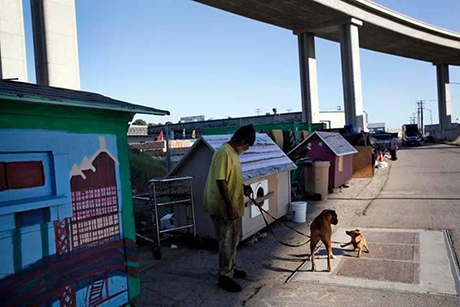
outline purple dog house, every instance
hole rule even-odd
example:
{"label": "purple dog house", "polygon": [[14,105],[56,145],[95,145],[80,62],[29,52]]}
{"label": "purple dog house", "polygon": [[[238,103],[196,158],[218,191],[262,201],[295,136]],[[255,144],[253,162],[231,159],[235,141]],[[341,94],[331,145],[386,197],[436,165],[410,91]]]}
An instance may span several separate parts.
{"label": "purple dog house", "polygon": [[339,133],[333,132],[316,131],[291,151],[298,150],[307,146],[312,149],[304,155],[311,161],[330,161],[329,176],[329,188],[336,188],[341,186],[352,178],[353,166],[353,154],[357,153],[357,150],[344,138]]}

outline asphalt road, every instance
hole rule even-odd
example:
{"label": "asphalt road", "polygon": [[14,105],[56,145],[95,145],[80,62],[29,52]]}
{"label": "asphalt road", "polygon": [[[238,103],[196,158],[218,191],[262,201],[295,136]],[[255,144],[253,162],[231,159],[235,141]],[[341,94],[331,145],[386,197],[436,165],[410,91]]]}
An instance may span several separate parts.
{"label": "asphalt road", "polygon": [[[347,306],[460,306],[460,298],[446,295],[416,294],[402,291],[394,291],[323,284],[315,282],[284,282],[305,259],[309,251],[308,247],[296,248],[280,247],[270,236],[253,245],[249,246],[242,244],[237,257],[238,265],[248,271],[248,278],[240,282],[244,290],[237,294],[227,293],[217,287],[217,255],[215,249],[193,249],[178,243],[179,249],[169,250],[165,248],[162,260],[152,261],[149,253],[145,251],[140,253],[140,265],[142,285],[142,294],[138,302],[138,306]],[[418,147],[400,148],[398,155],[398,160],[391,163],[391,168],[379,170],[372,180],[361,179],[352,181],[350,188],[333,194],[327,202],[309,202],[307,224],[295,224],[298,229],[308,232],[310,222],[323,208],[333,208],[338,212],[340,227],[350,226],[409,229],[447,229],[452,237],[455,253],[459,258],[460,254],[460,148],[444,145],[431,145]],[[274,229],[277,236],[294,244],[304,241],[304,239],[277,225]]]}
{"label": "asphalt road", "polygon": [[388,180],[379,195],[366,210],[360,221],[363,225],[374,227],[427,229],[445,229],[450,230],[457,256],[460,256],[460,147],[445,145],[430,145],[432,146],[410,147],[402,148],[399,152],[399,160],[392,164]]}
{"label": "asphalt road", "polygon": [[[341,222],[348,225],[358,225],[362,227],[398,228],[409,229],[447,229],[452,237],[455,253],[458,260],[460,249],[460,148],[446,145],[433,145],[427,146],[401,148],[398,154],[399,160],[391,163],[391,168],[387,177],[380,187],[380,191],[368,193],[364,190],[351,200],[348,196],[334,198],[327,202],[339,212],[343,212]],[[460,306],[460,301],[458,297],[424,294],[417,294],[401,291],[392,291],[319,284],[313,282],[307,283],[298,282],[279,285],[274,285],[263,288],[251,300],[251,305],[256,306],[418,306]],[[350,214],[345,207],[352,207],[354,212]],[[359,195],[368,195],[361,198]]]}

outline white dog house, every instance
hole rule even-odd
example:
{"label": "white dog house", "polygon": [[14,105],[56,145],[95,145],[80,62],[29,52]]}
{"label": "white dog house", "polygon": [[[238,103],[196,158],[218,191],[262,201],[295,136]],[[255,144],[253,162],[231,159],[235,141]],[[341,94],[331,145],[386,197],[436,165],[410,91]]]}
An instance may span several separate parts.
{"label": "white dog house", "polygon": [[[267,134],[257,134],[255,144],[240,157],[244,184],[251,185],[257,201],[264,201],[263,207],[273,215],[278,218],[286,214],[291,200],[290,171],[296,168],[295,164],[285,154],[272,140]],[[212,157],[217,148],[229,141],[232,135],[205,135],[200,138],[171,172],[169,176],[193,176],[193,197],[195,208],[196,231],[198,236],[208,238],[215,238],[215,232],[210,217],[202,208],[204,190]],[[258,208],[251,203],[249,199],[246,199],[245,212],[240,224],[240,235],[243,240],[254,234],[266,226]],[[176,211],[176,219],[185,216],[181,213]],[[267,220],[272,223],[271,218]]]}

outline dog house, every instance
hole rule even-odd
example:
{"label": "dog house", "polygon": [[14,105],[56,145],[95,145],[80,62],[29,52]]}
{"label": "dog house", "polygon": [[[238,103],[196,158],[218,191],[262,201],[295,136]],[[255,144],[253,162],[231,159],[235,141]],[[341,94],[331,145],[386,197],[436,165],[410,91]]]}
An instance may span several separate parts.
{"label": "dog house", "polygon": [[[316,131],[308,137],[289,153],[290,155],[296,152],[304,152],[305,157],[312,162],[317,161],[330,161],[329,176],[329,188],[336,188],[341,186],[351,179],[353,174],[353,154],[357,153],[357,150],[344,138],[339,133],[333,132]],[[306,150],[308,146],[311,150]]]}
{"label": "dog house", "polygon": [[[267,134],[256,134],[256,140],[254,145],[240,157],[244,184],[251,185],[257,201],[263,201],[263,208],[276,217],[280,217],[286,214],[288,210],[288,206],[291,201],[290,171],[297,167]],[[212,157],[217,148],[229,141],[232,135],[205,135],[200,138],[171,172],[169,176],[193,176],[193,196],[195,207],[195,214],[196,232],[198,236],[206,238],[215,238],[215,231],[210,217],[202,208],[204,190]],[[240,235],[243,240],[256,233],[266,226],[258,208],[246,198],[245,211],[240,224]],[[183,214],[178,214],[179,219]]]}
{"label": "dog house", "polygon": [[3,306],[96,306],[104,304],[114,306],[127,305],[140,295],[140,283],[138,269],[129,168],[127,135],[128,123],[136,113],[165,115],[169,112],[118,101],[93,93],[15,82],[0,81],[0,301]]}

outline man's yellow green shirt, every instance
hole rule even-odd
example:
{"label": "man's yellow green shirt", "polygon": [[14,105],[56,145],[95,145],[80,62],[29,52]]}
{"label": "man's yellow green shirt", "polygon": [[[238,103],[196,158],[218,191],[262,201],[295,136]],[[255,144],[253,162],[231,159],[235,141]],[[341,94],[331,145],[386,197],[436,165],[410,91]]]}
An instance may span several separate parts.
{"label": "man's yellow green shirt", "polygon": [[213,156],[210,167],[204,192],[203,205],[204,210],[211,215],[228,218],[228,206],[221,195],[216,180],[224,180],[228,183],[229,194],[234,206],[238,209],[238,213],[240,217],[244,215],[244,205],[243,182],[241,166],[238,154],[234,148],[227,143],[225,143],[217,149]]}

